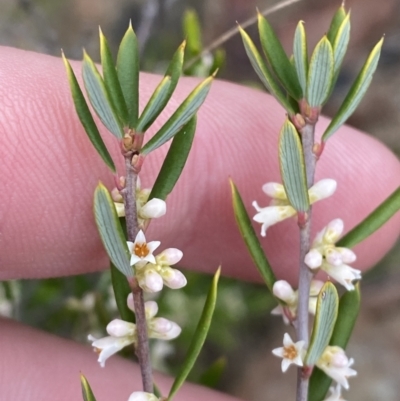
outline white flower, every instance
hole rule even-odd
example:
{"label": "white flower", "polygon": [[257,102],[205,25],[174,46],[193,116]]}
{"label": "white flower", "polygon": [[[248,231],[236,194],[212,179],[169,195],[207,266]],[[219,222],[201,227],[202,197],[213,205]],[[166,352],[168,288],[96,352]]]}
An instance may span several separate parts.
{"label": "white flower", "polygon": [[[99,355],[98,361],[103,368],[105,365],[105,361],[111,356],[118,352],[123,348],[131,344],[136,344],[137,340],[137,329],[135,324],[118,319],[115,319],[107,325],[106,331],[110,335],[103,338],[97,339],[90,335],[88,337],[94,349]],[[177,324],[162,317],[154,318],[158,311],[158,304],[154,301],[147,301],[145,304],[145,311],[148,334],[149,338],[155,338],[165,340],[170,340],[175,338],[180,334],[181,329]],[[133,295],[129,294],[126,305],[135,313],[133,302]]]}
{"label": "white flower", "polygon": [[323,353],[320,359],[317,361],[316,366],[322,370],[330,377],[334,380],[340,385],[347,390],[349,386],[347,378],[358,375],[356,371],[350,368],[353,365],[354,361],[353,359],[348,359],[343,349],[337,346],[328,346]]}
{"label": "white flower", "polygon": [[[284,323],[288,325],[295,320],[297,314],[298,300],[298,291],[293,289],[287,281],[283,280],[279,280],[274,283],[273,289],[273,293],[275,297],[279,299],[285,303],[284,305],[280,304],[270,312],[275,315],[282,315]],[[316,308],[317,298],[320,291],[324,283],[319,280],[312,280],[310,288],[309,309],[309,314],[315,314]]]}
{"label": "white flower", "polygon": [[138,267],[144,266],[147,262],[152,263],[156,263],[155,258],[153,254],[154,250],[160,245],[160,241],[154,241],[147,243],[145,236],[141,229],[137,234],[134,242],[127,241],[127,245],[131,254],[130,262],[131,266],[138,264]]}
{"label": "white flower", "polygon": [[275,348],[277,349],[272,350],[272,353],[277,356],[283,358],[281,366],[282,372],[286,372],[290,365],[294,364],[298,366],[303,366],[303,355],[304,341],[299,341],[295,343],[292,340],[289,334],[285,332],[283,340],[283,347]]}
{"label": "white flower", "polygon": [[344,225],[342,219],[335,219],[328,224],[323,230],[318,233],[312,245],[311,249],[307,254],[305,258],[305,262],[309,268],[314,269],[320,268],[341,284],[348,290],[354,290],[354,286],[353,281],[361,279],[361,274],[360,270],[354,269],[346,264],[356,261],[356,256],[354,252],[347,248],[340,247],[336,247],[335,243],[339,238],[343,231]]}
{"label": "white flower", "polygon": [[136,269],[136,277],[140,286],[144,291],[152,293],[160,291],[163,287],[165,285],[172,289],[178,289],[183,287],[188,283],[185,277],[179,270],[171,268],[170,265],[177,263],[181,260],[183,254],[179,249],[173,248],[168,248],[155,257],[155,263],[149,263]]}
{"label": "white flower", "polygon": [[[265,236],[268,228],[273,225],[290,217],[294,216],[297,212],[290,204],[287,198],[286,193],[282,184],[270,182],[262,186],[262,188],[265,193],[272,198],[269,206],[261,208],[255,200],[252,204],[258,213],[252,218],[257,222],[262,224],[261,231],[261,235]],[[323,179],[311,187],[308,192],[309,198],[311,204],[330,196],[335,192],[337,184],[335,180],[331,179]]]}
{"label": "white flower", "polygon": [[345,401],[342,396],[341,393],[341,388],[340,384],[337,384],[336,387],[330,387],[330,392],[331,394],[323,401]]}
{"label": "white flower", "polygon": [[138,391],[132,393],[129,398],[128,401],[159,401],[159,400],[154,394],[140,391]]}

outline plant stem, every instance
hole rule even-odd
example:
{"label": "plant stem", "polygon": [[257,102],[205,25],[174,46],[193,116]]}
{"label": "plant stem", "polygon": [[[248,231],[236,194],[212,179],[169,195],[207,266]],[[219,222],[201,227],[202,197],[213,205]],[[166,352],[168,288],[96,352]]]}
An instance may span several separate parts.
{"label": "plant stem", "polygon": [[[305,347],[308,347],[309,335],[309,319],[308,310],[310,287],[313,274],[304,262],[306,254],[309,252],[310,246],[311,219],[312,211],[310,206],[307,220],[304,226],[300,227],[300,249],[299,272],[298,302],[297,319],[297,341],[305,341]],[[303,152],[305,161],[307,181],[308,189],[314,184],[314,178],[316,158],[313,152],[315,124],[306,124],[301,131]],[[303,368],[298,368],[297,395],[296,401],[307,401],[308,395],[309,375],[305,375]]]}
{"label": "plant stem", "polygon": [[[137,335],[136,354],[138,358],[142,379],[143,387],[143,391],[153,394],[153,385],[152,370],[150,358],[149,342],[148,337],[143,292],[135,278],[131,278],[129,283],[133,296],[136,320]],[[134,243],[138,230],[136,200],[136,186],[138,173],[132,164],[132,155],[130,154],[125,156],[126,178],[126,186],[121,192],[124,198],[125,212],[128,240]]]}

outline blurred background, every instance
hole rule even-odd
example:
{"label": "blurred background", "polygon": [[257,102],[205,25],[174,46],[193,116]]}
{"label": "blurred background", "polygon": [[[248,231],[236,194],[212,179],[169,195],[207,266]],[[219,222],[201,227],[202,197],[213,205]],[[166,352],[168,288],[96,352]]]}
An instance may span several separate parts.
{"label": "blurred background", "polygon": [[[143,71],[163,72],[169,58],[186,35],[183,24],[185,10],[195,10],[201,29],[198,43],[193,44],[188,61],[236,24],[254,16],[256,7],[262,10],[280,2],[259,0],[112,0],[0,0],[0,44],[59,56],[61,47],[70,59],[81,59],[83,46],[95,61],[99,60],[98,28],[100,24],[114,52],[131,19],[141,46]],[[218,304],[209,339],[191,379],[248,400],[294,399],[295,369],[284,376],[280,373],[280,361],[271,355],[271,348],[280,345],[284,328],[279,318],[268,316],[275,302],[262,286],[223,279]],[[400,155],[400,0],[347,0],[346,7],[352,12],[352,35],[347,55],[332,99],[324,109],[325,114],[332,115],[338,107],[373,45],[385,34],[385,41],[379,67],[367,95],[348,123],[376,137]],[[359,376],[351,381],[351,392],[346,398],[355,401],[372,401],[377,399],[399,401],[398,362],[400,358],[400,247],[398,243],[390,254],[362,280],[362,311],[348,350],[355,359]],[[117,313],[111,294],[109,274],[105,273],[58,279],[7,282],[0,284],[0,314],[13,317],[27,324],[85,343],[87,333],[103,336],[106,323]],[[153,358],[158,369],[172,373],[183,358],[195,324],[191,316],[199,315],[211,277],[189,272],[189,285],[183,291],[165,292],[161,314],[172,318],[184,327],[183,335],[174,344],[154,343]],[[305,20],[310,49],[328,29],[331,18],[342,1],[336,0],[302,0],[268,17],[289,53],[295,27],[299,19]],[[247,59],[240,38],[236,35],[220,46],[216,54],[206,56],[186,71],[192,75],[204,75],[216,64],[220,65],[219,78],[237,82],[263,90]],[[257,42],[256,26],[246,29]],[[384,165],[377,167],[385,174]],[[183,315],[180,307],[187,304]]]}

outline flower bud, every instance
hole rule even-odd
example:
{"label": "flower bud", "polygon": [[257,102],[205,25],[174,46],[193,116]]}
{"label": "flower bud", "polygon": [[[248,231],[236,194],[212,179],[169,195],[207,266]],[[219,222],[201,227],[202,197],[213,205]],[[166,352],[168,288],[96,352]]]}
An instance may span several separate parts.
{"label": "flower bud", "polygon": [[173,265],[177,263],[182,259],[183,253],[179,249],[173,248],[169,248],[167,249],[166,249],[156,256],[156,261],[158,265],[164,266],[168,266]]}
{"label": "flower bud", "polygon": [[128,401],[159,401],[159,400],[154,394],[140,391],[138,391],[132,393],[129,398]]}
{"label": "flower bud", "polygon": [[321,254],[318,250],[314,249],[312,249],[306,254],[304,262],[310,269],[315,269],[321,266],[322,262],[323,259]]}
{"label": "flower bud", "polygon": [[284,280],[279,280],[274,283],[273,288],[273,294],[279,299],[285,302],[290,305],[296,302],[296,295],[294,291],[288,282]]}
{"label": "flower bud", "polygon": [[186,277],[178,270],[167,267],[165,268],[164,268],[161,274],[162,278],[164,282],[169,288],[174,289],[178,289],[184,287],[187,283]]}
{"label": "flower bud", "polygon": [[153,198],[142,206],[139,211],[140,218],[147,219],[157,218],[162,216],[165,215],[166,211],[166,205],[165,201],[161,200],[162,199]]}
{"label": "flower bud", "polygon": [[315,202],[326,198],[332,195],[335,191],[337,187],[337,184],[335,180],[331,179],[322,179],[316,183],[309,189],[309,193],[310,203],[315,203]]}
{"label": "flower bud", "polygon": [[108,334],[114,337],[119,337],[130,336],[134,334],[136,330],[136,328],[134,324],[124,321],[120,319],[114,319],[108,324],[106,329]]}

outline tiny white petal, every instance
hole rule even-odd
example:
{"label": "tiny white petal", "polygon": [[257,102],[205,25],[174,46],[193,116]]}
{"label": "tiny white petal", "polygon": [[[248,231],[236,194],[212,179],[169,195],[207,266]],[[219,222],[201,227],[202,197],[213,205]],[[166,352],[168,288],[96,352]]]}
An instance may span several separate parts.
{"label": "tiny white petal", "polygon": [[342,259],[342,255],[335,247],[331,247],[325,251],[325,255],[326,259],[327,262],[332,265],[337,266],[341,265],[343,263]]}
{"label": "tiny white petal", "polygon": [[184,287],[187,283],[186,277],[183,274],[183,273],[176,269],[170,268],[167,267],[162,269],[161,275],[164,282],[169,288],[174,289],[178,289]]}
{"label": "tiny white petal", "polygon": [[342,220],[338,218],[331,221],[326,227],[323,239],[324,242],[329,244],[333,244],[338,240],[344,229],[344,225],[343,220]]}
{"label": "tiny white petal", "polygon": [[133,295],[134,294],[130,293],[129,294],[127,298],[127,304],[128,308],[134,312],[135,312],[134,306]]}
{"label": "tiny white petal", "polygon": [[108,358],[116,353],[126,346],[133,343],[133,337],[124,337],[118,338],[110,336],[99,339],[95,339],[94,337],[89,335],[88,338],[92,343],[92,345],[96,351],[99,355],[98,361],[101,367],[105,367],[105,362]]}
{"label": "tiny white petal", "polygon": [[337,184],[335,180],[331,179],[323,179],[313,185],[309,190],[309,196],[310,202],[311,204],[316,203],[315,202],[326,198],[332,195],[335,191],[337,187]]}
{"label": "tiny white petal", "polygon": [[336,250],[341,253],[342,261],[342,262],[346,264],[355,262],[357,258],[355,253],[351,250],[347,248],[340,247],[336,247]]}
{"label": "tiny white petal", "polygon": [[124,321],[120,319],[115,319],[109,323],[106,328],[107,332],[110,336],[116,337],[120,337],[131,336],[135,334],[136,330],[136,325],[132,323]]}
{"label": "tiny white petal", "polygon": [[292,304],[296,302],[297,301],[297,297],[295,292],[288,282],[284,280],[279,280],[274,283],[273,288],[273,294],[278,298],[282,300],[288,304]]}
{"label": "tiny white petal", "polygon": [[143,290],[147,292],[154,293],[161,291],[163,287],[163,280],[159,273],[158,273],[153,269],[149,268],[151,269],[145,269],[144,273],[143,274],[143,282],[141,279],[139,283]]}
{"label": "tiny white petal", "polygon": [[252,204],[253,206],[258,212],[253,218],[253,220],[259,223],[262,223],[261,233],[262,237],[266,235],[266,230],[271,226],[290,217],[295,215],[296,213],[295,209],[291,206],[269,206],[264,208],[260,208],[257,202],[255,200]]}
{"label": "tiny white petal", "polygon": [[125,208],[124,203],[114,202],[114,204],[118,217],[125,217]]}
{"label": "tiny white petal", "polygon": [[340,384],[337,384],[336,387],[331,386],[330,389],[330,393],[331,393],[328,398],[324,399],[324,401],[345,401],[342,397],[341,392],[341,388]]}
{"label": "tiny white petal", "polygon": [[263,192],[270,197],[282,200],[287,200],[286,191],[285,193],[284,186],[281,184],[273,182],[270,182],[265,184],[262,187]]}
{"label": "tiny white petal", "polygon": [[146,243],[146,239],[143,231],[141,230],[140,229],[135,238],[135,244],[141,244]]}
{"label": "tiny white petal", "polygon": [[304,262],[310,269],[315,269],[320,267],[322,263],[323,259],[322,254],[316,249],[312,249],[306,254]]}
{"label": "tiny white petal", "polygon": [[136,392],[133,392],[130,396],[128,400],[129,401],[157,401],[159,400],[154,394],[140,391]]}
{"label": "tiny white petal", "polygon": [[154,318],[151,323],[149,330],[149,337],[154,338],[166,340],[171,340],[177,337],[181,333],[181,329],[176,323],[164,318]]}
{"label": "tiny white petal", "polygon": [[320,280],[313,280],[311,281],[310,292],[310,296],[318,296],[324,284],[324,282]]}
{"label": "tiny white petal", "polygon": [[355,280],[361,280],[361,271],[353,268],[345,264],[340,265],[338,266],[334,266],[328,263],[322,263],[322,269],[331,277],[346,288],[349,291],[354,290],[354,286],[352,282]]}
{"label": "tiny white petal", "polygon": [[166,214],[166,205],[165,201],[161,200],[162,199],[153,198],[142,206],[139,211],[139,216],[144,219],[147,219],[158,218]]}
{"label": "tiny white petal", "polygon": [[182,251],[176,248],[167,248],[159,254],[156,257],[157,264],[162,265],[166,265],[168,266],[173,265],[177,263],[182,259],[183,255]]}
{"label": "tiny white petal", "polygon": [[153,301],[146,301],[145,303],[145,307],[146,319],[150,319],[154,317],[157,313],[158,311],[158,307],[157,302]]}

